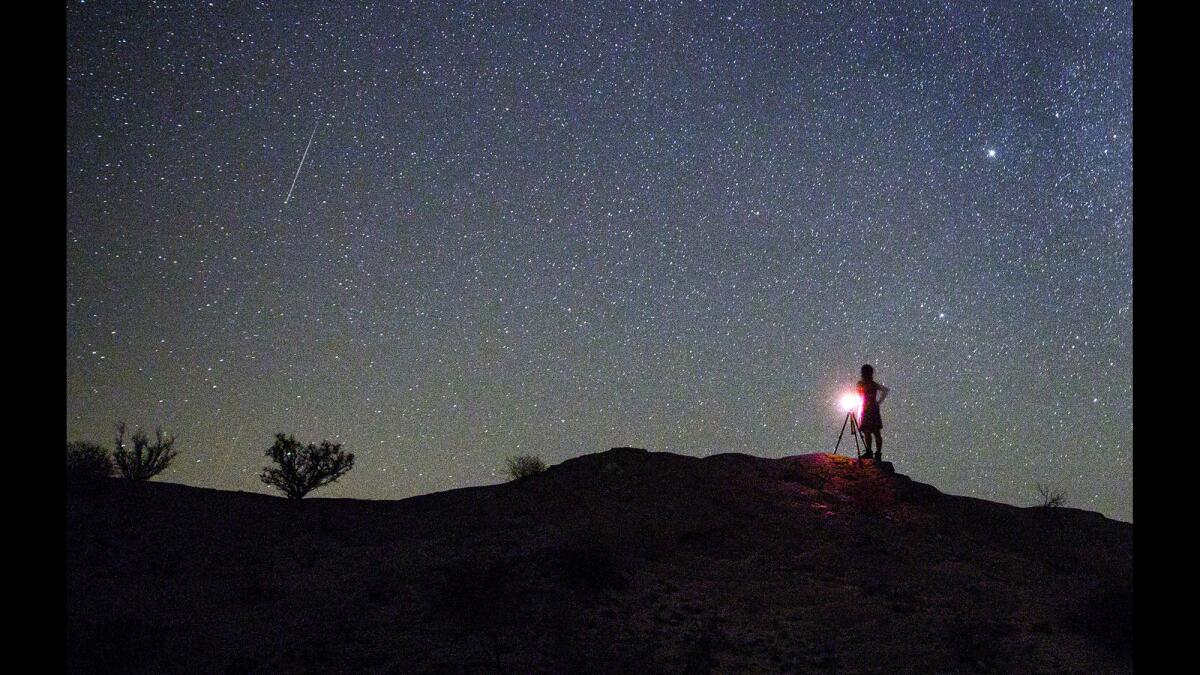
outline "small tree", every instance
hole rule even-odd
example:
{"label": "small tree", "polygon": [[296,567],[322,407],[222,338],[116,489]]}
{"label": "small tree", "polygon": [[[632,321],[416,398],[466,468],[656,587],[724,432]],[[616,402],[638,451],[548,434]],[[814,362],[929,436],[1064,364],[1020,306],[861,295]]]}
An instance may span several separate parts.
{"label": "small tree", "polygon": [[78,441],[66,443],[66,468],[68,479],[72,481],[85,481],[110,477],[113,471],[113,464],[107,450],[98,444]]}
{"label": "small tree", "polygon": [[1036,487],[1041,499],[1041,508],[1057,508],[1066,504],[1066,494],[1061,490],[1055,490],[1048,486],[1038,482]]}
{"label": "small tree", "polygon": [[274,444],[265,454],[277,464],[278,468],[264,467],[260,476],[263,483],[276,487],[285,493],[289,499],[300,499],[313,490],[335,481],[353,468],[355,457],[353,453],[344,453],[341,449],[341,444],[334,444],[324,440],[319,446],[311,443],[304,447],[293,437],[278,433]]}
{"label": "small tree", "polygon": [[511,456],[506,458],[506,469],[511,481],[515,480],[544,471],[547,467],[540,457],[533,455],[521,455],[517,456]]}
{"label": "small tree", "polygon": [[117,434],[113,460],[119,474],[124,478],[131,480],[147,480],[165,470],[178,454],[173,448],[175,436],[165,437],[160,427],[156,429],[155,443],[151,445],[145,432],[139,427],[130,438],[133,444],[132,450],[125,447],[124,436],[127,427],[123,421],[117,424]]}

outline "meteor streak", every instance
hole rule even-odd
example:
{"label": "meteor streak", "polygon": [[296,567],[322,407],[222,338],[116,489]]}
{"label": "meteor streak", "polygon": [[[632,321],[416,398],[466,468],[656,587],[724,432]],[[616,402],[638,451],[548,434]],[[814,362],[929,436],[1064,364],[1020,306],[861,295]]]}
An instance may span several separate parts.
{"label": "meteor streak", "polygon": [[294,176],[293,182],[286,197],[285,196],[284,206],[288,203],[297,181],[299,174],[302,169],[303,165],[312,142],[319,123],[319,115],[315,124],[314,122],[314,128],[311,134],[303,154],[299,165]]}

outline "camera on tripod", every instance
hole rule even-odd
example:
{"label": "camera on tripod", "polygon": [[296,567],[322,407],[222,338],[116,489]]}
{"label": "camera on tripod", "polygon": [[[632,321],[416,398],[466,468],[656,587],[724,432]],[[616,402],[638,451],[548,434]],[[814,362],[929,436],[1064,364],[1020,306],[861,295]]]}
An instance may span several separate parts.
{"label": "camera on tripod", "polygon": [[[864,454],[862,448],[866,447],[866,441],[859,428],[859,420],[862,414],[863,402],[862,396],[854,393],[846,393],[840,400],[841,408],[847,411],[835,445],[834,454],[838,454],[840,444],[846,429],[848,425],[854,438],[856,449],[856,459],[861,459],[868,456]],[[860,436],[863,443],[860,447]]]}

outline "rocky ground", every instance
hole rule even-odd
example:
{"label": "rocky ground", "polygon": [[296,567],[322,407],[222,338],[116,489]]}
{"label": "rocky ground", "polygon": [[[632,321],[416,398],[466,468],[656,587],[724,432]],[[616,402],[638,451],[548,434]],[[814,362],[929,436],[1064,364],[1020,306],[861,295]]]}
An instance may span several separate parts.
{"label": "rocky ground", "polygon": [[891,465],[822,454],[766,459],[731,453],[701,458],[617,448],[571,460],[519,481],[388,501],[309,498],[297,503],[266,495],[114,480],[72,489],[67,506],[68,666],[71,672],[417,672],[578,672],[1106,673],[1132,671],[1132,525],[1071,508],[1023,508],[946,494],[891,471]]}

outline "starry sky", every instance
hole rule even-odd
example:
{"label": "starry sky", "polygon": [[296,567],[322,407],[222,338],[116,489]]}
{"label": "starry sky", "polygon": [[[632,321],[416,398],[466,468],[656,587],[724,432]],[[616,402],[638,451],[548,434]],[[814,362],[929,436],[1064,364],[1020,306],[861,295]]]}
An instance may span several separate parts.
{"label": "starry sky", "polygon": [[1035,482],[1055,485],[1072,505],[1131,522],[1131,9],[1128,2],[663,2],[129,3],[85,1],[66,8],[66,424],[68,437],[111,444],[116,420],[178,434],[179,459],[159,479],[207,487],[269,492],[257,479],[275,432],[340,442],[359,460],[353,472],[316,495],[387,499],[501,481],[505,455],[533,452],[551,463],[622,444],[699,456],[731,451],[771,457],[832,450],[842,418],[837,402],[868,362],[892,392],[883,406],[885,456],[900,472],[949,492],[1023,505],[1038,503]]}

